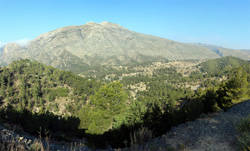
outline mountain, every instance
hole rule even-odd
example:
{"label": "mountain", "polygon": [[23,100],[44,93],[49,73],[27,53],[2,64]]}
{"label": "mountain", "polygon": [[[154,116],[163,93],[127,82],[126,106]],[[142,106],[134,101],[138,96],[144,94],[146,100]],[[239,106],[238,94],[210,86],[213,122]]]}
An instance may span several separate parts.
{"label": "mountain", "polygon": [[0,57],[3,53],[3,47],[0,47]]}
{"label": "mountain", "polygon": [[25,58],[36,60],[45,64],[67,70],[71,70],[73,69],[77,71],[87,67],[90,65],[121,64],[138,63],[142,63],[147,61],[171,60],[198,59],[207,59],[220,57],[215,53],[210,51],[209,49],[192,46],[162,38],[146,35],[131,31],[117,24],[106,22],[99,23],[89,22],[84,25],[63,27],[47,33],[42,34],[30,42],[28,46],[21,46],[15,43],[9,43],[2,48],[3,53],[0,58],[0,64],[5,65],[9,64],[14,60]]}
{"label": "mountain", "polygon": [[190,44],[192,45],[200,47],[207,48],[218,54],[218,55],[222,57],[229,56],[233,56],[246,60],[250,60],[250,50],[245,50],[247,49],[240,50],[230,49],[218,46],[206,44],[198,43],[192,43],[194,44]]}
{"label": "mountain", "polygon": [[[178,60],[195,59],[201,59],[199,60],[217,58],[221,57],[220,53],[213,51],[209,48],[205,47],[199,47],[170,40],[149,35],[138,33],[127,29],[117,24],[106,22],[99,23],[89,22],[84,25],[63,27],[43,34],[34,39],[26,46],[21,46],[15,43],[9,43],[2,47],[2,55],[0,52],[0,64],[5,65],[9,64],[14,60],[25,58],[36,60],[45,64],[65,70],[70,70],[74,72],[80,72],[87,69],[95,65],[122,65],[134,63],[143,63],[153,61]],[[238,53],[234,53],[233,55],[244,57],[246,55],[238,55]],[[223,54],[227,55],[227,50],[223,50]]]}

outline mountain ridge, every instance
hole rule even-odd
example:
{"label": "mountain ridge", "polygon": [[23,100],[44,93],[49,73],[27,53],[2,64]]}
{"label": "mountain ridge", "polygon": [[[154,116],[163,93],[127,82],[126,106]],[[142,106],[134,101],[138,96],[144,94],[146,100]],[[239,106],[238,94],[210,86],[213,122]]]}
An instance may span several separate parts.
{"label": "mountain ridge", "polygon": [[192,45],[200,47],[204,47],[207,48],[216,53],[221,57],[228,56],[233,56],[246,60],[250,60],[250,51],[247,49],[233,49],[227,48],[220,46],[213,45],[209,44],[197,43],[189,43]]}
{"label": "mountain ridge", "polygon": [[[105,21],[101,23],[88,22],[83,25],[62,27],[40,35],[30,42],[28,46],[23,46],[13,43],[9,43],[2,47],[2,56],[0,50],[0,65],[9,65],[12,61],[20,59],[29,59],[36,60],[45,64],[50,65],[65,70],[70,70],[76,72],[80,72],[94,65],[121,65],[133,63],[143,63],[148,61],[148,58],[153,58],[153,60],[158,61],[163,59],[168,60],[179,60],[196,59],[200,60],[217,58],[221,57],[219,54],[206,47],[199,47],[174,41],[159,37],[139,33],[125,28],[117,24],[116,24]],[[79,67],[75,68],[76,63]],[[66,53],[69,55],[60,55]]]}

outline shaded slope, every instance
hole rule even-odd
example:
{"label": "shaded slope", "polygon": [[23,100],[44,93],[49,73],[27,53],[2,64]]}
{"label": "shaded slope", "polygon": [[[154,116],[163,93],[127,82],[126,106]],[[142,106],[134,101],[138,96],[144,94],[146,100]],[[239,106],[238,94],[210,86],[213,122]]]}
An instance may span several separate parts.
{"label": "shaded slope", "polygon": [[225,151],[225,150],[230,151],[235,151],[239,149],[237,149],[235,135],[237,135],[236,131],[233,125],[242,119],[242,118],[246,118],[250,113],[250,100],[249,100],[236,105],[229,109],[225,112],[219,112],[210,114],[203,118],[193,121],[185,123],[171,129],[170,133],[167,133],[160,138],[156,139],[147,145],[152,146],[152,145],[157,146],[158,150],[163,150],[170,147],[179,150],[184,147],[188,151],[204,151],[208,150]]}

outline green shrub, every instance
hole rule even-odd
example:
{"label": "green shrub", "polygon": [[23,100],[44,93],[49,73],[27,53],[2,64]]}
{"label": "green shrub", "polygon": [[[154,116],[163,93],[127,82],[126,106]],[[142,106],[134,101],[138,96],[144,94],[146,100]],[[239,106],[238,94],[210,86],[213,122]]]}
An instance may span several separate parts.
{"label": "green shrub", "polygon": [[208,89],[204,96],[204,103],[205,111],[206,113],[211,112],[216,112],[219,108],[217,104],[217,94],[215,89]]}

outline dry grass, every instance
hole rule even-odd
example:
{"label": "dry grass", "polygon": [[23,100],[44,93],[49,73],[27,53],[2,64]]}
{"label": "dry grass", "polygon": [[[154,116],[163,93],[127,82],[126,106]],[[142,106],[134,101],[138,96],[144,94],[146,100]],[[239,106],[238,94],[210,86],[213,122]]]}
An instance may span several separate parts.
{"label": "dry grass", "polygon": [[130,135],[131,145],[130,143],[131,149],[135,149],[139,147],[139,146],[143,146],[144,145],[153,138],[153,132],[147,128],[145,127],[140,128],[139,130],[132,133]]}
{"label": "dry grass", "polygon": [[[14,130],[10,131],[11,130],[7,130],[7,134],[4,134],[3,130],[2,132],[1,130],[0,139],[0,151],[49,151],[54,149],[51,148],[51,140],[50,142],[51,134],[50,136],[48,131],[46,131],[44,132],[45,136],[46,137],[42,138],[42,134],[41,129],[39,133],[39,138],[34,140],[33,143],[30,139],[30,142],[24,141],[23,141],[23,137],[18,137],[20,138],[19,139],[15,138]],[[71,143],[71,145],[69,146],[65,146],[65,149],[62,150],[70,151],[74,151],[81,147],[85,147],[84,143],[78,142],[74,142],[76,143]]]}
{"label": "dry grass", "polygon": [[[47,148],[44,147],[42,141],[41,133],[39,133],[40,135],[39,140],[34,140],[32,144],[29,146],[28,147],[27,142],[23,141],[20,138],[23,138],[21,137],[20,136],[19,140],[16,138],[14,133],[15,127],[12,131],[8,131],[9,135],[10,134],[12,135],[10,136],[7,134],[3,134],[3,132],[1,132],[0,143],[0,151],[27,151],[25,150],[34,151],[49,151],[49,147]],[[49,145],[50,136],[49,138],[46,131],[45,135],[46,135],[45,141],[46,140],[48,147]]]}

